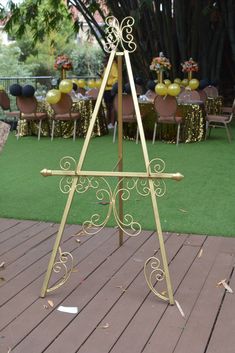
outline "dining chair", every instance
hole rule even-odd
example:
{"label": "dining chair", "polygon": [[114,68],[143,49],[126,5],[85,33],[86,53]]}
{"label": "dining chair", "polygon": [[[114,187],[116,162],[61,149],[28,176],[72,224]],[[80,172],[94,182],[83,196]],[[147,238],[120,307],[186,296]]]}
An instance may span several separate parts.
{"label": "dining chair", "polygon": [[194,101],[200,101],[201,99],[199,93],[195,90],[186,90],[188,89],[184,90],[179,94],[177,100],[183,103],[192,103]]}
{"label": "dining chair", "polygon": [[71,96],[68,94],[61,94],[61,98],[58,103],[54,104],[50,104],[54,112],[54,114],[52,117],[52,122],[51,141],[52,141],[54,137],[55,121],[73,121],[73,140],[75,141],[76,136],[76,132],[77,120],[80,119],[80,113],[79,111],[75,112],[72,112],[72,106],[73,102]]}
{"label": "dining chair", "polygon": [[18,108],[20,112],[20,117],[18,126],[18,130],[17,139],[19,139],[20,135],[22,121],[25,120],[28,122],[32,121],[35,122],[39,121],[38,130],[38,140],[40,140],[41,132],[41,127],[42,121],[48,119],[47,114],[46,112],[38,112],[37,107],[38,107],[38,103],[36,98],[35,97],[35,96],[28,97],[22,96],[17,96],[16,99],[16,103]]}
{"label": "dining chair", "polygon": [[[136,118],[135,109],[133,99],[131,94],[129,94],[123,93],[122,98],[122,122],[125,123],[131,123],[137,124],[136,139],[136,144],[138,144],[139,134],[138,126]],[[116,114],[117,116],[118,110],[118,95],[116,95],[114,99],[114,105],[113,103],[115,115]],[[113,139],[113,143],[114,143],[116,139],[117,127],[117,121],[116,119],[114,126]]]}
{"label": "dining chair", "polygon": [[206,130],[205,139],[210,136],[211,130],[213,128],[225,128],[227,134],[228,142],[231,143],[231,134],[229,129],[230,127],[229,125],[235,115],[235,98],[231,107],[231,108],[224,107],[224,110],[222,107],[222,111],[221,114],[216,115],[208,114],[206,116]]}
{"label": "dining chair", "polygon": [[11,110],[10,99],[6,91],[0,91],[0,106],[2,109],[6,117],[13,118],[14,120],[18,120],[20,116],[20,111],[13,111]]}
{"label": "dining chair", "polygon": [[218,97],[219,93],[218,95],[218,89],[214,86],[208,85],[210,86],[206,86],[203,90],[206,94],[208,98],[214,98]]}
{"label": "dining chair", "polygon": [[180,126],[182,122],[182,118],[181,116],[177,116],[177,101],[175,97],[167,95],[168,96],[157,96],[154,101],[154,107],[156,114],[156,120],[154,126],[153,138],[152,143],[154,144],[155,142],[157,129],[157,125],[160,124],[173,124],[177,125],[176,145],[178,146],[180,134]]}

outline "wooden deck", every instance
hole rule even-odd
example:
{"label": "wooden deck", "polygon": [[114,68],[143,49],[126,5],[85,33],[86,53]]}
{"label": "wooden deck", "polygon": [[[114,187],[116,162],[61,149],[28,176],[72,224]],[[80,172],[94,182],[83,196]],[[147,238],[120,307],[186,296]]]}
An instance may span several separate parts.
{"label": "wooden deck", "polygon": [[[0,219],[0,353],[76,353],[140,353],[231,353],[235,353],[235,296],[216,284],[226,278],[226,282],[235,290],[234,262],[235,258],[235,238],[210,237],[195,235],[163,234],[170,266],[170,272],[176,299],[180,304],[185,314],[185,319],[176,306],[171,306],[156,298],[149,290],[144,278],[143,265],[146,259],[151,256],[158,247],[154,233],[144,232],[136,238],[126,238],[123,246],[118,248],[117,229],[105,229],[103,233],[92,237],[84,236],[74,236],[80,231],[80,226],[70,225],[66,226],[63,249],[72,252],[75,262],[75,268],[69,281],[55,292],[42,299],[39,295],[58,225],[49,223]],[[57,310],[59,305],[78,307],[78,314],[63,313]],[[52,308],[48,303],[48,299],[54,303]]]}

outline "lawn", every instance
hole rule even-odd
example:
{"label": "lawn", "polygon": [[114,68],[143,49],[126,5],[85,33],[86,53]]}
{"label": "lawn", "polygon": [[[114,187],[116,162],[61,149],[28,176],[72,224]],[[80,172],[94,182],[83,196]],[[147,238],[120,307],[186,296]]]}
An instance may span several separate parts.
{"label": "lawn", "polygon": [[[150,140],[146,142],[150,158],[162,158],[166,164],[165,172],[181,172],[185,178],[180,182],[166,180],[167,190],[166,195],[158,199],[158,203],[162,227],[164,231],[180,233],[206,234],[210,235],[235,236],[235,183],[233,179],[235,172],[235,144],[234,140],[229,144],[224,130],[216,129],[209,140],[196,143],[175,145],[157,141],[153,146]],[[49,138],[42,138],[38,142],[36,137],[22,137],[18,141],[12,132],[0,156],[0,177],[1,183],[0,206],[0,217],[38,220],[56,222],[60,221],[68,195],[60,192],[59,185],[60,178],[55,176],[45,178],[40,175],[40,171],[45,168],[52,169],[60,169],[60,160],[65,156],[72,156],[77,162],[85,139],[79,138],[74,142],[70,139],[55,138],[52,143]],[[111,135],[93,138],[90,143],[84,165],[85,170],[113,170],[117,160],[117,143],[113,144]],[[81,223],[95,213],[102,214],[104,218],[108,209],[107,194],[101,201],[96,198],[95,190],[80,194],[76,194],[68,218],[68,223]],[[151,204],[148,197],[143,198],[139,194],[133,193],[129,201],[125,203],[125,213],[130,213],[136,220],[141,221],[142,229],[155,229]],[[141,144],[136,145],[133,141],[124,140],[124,171],[144,171],[144,167]],[[112,217],[107,225],[112,226],[116,225]],[[109,182],[112,187],[116,181],[112,178]],[[235,131],[233,126],[233,137]]]}

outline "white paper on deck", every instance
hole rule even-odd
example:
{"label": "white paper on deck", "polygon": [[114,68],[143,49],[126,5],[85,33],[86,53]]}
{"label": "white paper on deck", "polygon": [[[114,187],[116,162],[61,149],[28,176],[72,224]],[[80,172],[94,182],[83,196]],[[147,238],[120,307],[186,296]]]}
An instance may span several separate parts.
{"label": "white paper on deck", "polygon": [[76,314],[78,313],[78,307],[70,307],[60,306],[56,309],[59,311],[67,313]]}

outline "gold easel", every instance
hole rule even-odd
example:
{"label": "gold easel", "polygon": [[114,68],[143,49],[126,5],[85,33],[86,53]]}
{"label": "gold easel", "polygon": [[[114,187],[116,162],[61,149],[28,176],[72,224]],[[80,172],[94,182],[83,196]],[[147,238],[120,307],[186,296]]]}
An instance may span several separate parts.
{"label": "gold easel", "polygon": [[[46,293],[56,290],[68,280],[73,268],[73,256],[68,252],[62,252],[60,245],[62,239],[65,226],[75,192],[82,194],[91,189],[96,190],[97,199],[102,199],[104,192],[110,201],[106,218],[101,222],[99,215],[95,214],[91,216],[90,220],[83,222],[83,229],[86,234],[97,234],[107,223],[112,212],[119,227],[119,246],[123,244],[123,232],[133,237],[141,233],[141,225],[134,220],[132,216],[123,212],[123,203],[127,198],[124,193],[130,194],[133,189],[142,197],[151,196],[153,211],[160,248],[163,270],[160,266],[160,260],[154,256],[146,260],[144,267],[144,272],[147,284],[154,294],[173,305],[174,300],[165,248],[157,205],[156,197],[165,194],[165,186],[164,179],[182,180],[183,176],[178,173],[172,174],[164,172],[164,162],[157,158],[149,161],[147,149],[140,112],[136,92],[130,61],[129,53],[135,51],[137,45],[133,42],[132,29],[135,20],[131,17],[126,17],[120,24],[115,17],[107,17],[106,22],[107,26],[107,41],[104,46],[105,50],[110,53],[110,56],[91,119],[90,124],[79,159],[74,171],[70,168],[72,162],[76,163],[72,157],[64,157],[61,162],[61,170],[49,170],[45,169],[40,172],[44,176],[62,176],[60,185],[61,191],[67,190],[68,197],[54,245],[41,292],[41,297],[45,297]],[[118,171],[88,171],[82,169],[93,129],[101,103],[104,91],[115,55],[118,59]],[[139,131],[146,171],[142,172],[123,172],[123,140],[122,117],[122,60],[124,56],[131,89]],[[58,272],[63,268],[64,276],[53,286],[49,288],[49,282],[53,271]],[[166,279],[167,294],[160,293],[154,288],[155,282]],[[107,181],[108,177],[115,177],[119,180],[113,190]],[[118,46],[122,47],[123,51],[117,51]],[[67,268],[70,260],[72,269]],[[100,187],[101,182],[106,188]]]}

